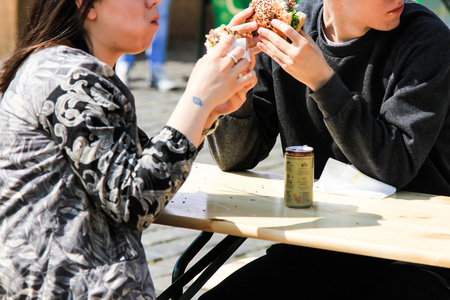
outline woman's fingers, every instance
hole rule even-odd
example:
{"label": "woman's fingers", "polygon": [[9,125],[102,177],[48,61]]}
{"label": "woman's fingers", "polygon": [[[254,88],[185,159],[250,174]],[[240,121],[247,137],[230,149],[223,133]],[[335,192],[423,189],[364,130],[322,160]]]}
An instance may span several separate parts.
{"label": "woman's fingers", "polygon": [[227,65],[231,65],[231,67],[233,67],[239,63],[242,59],[245,53],[245,49],[244,49],[241,47],[236,47],[231,51],[225,54],[224,59],[228,61]]}
{"label": "woman's fingers", "polygon": [[221,38],[220,42],[211,49],[208,53],[208,55],[212,55],[210,56],[214,58],[224,57],[229,51],[235,39],[234,36],[230,35],[226,35]]}

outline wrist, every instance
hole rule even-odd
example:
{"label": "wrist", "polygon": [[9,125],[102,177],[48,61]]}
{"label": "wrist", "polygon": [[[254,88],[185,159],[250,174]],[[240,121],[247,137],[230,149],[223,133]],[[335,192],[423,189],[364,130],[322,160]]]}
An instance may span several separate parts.
{"label": "wrist", "polygon": [[203,128],[202,135],[204,136],[212,134],[217,128],[219,124],[219,120],[217,119],[221,116],[219,114],[212,112],[211,112],[207,119],[205,123],[204,130]]}
{"label": "wrist", "polygon": [[205,128],[210,128],[214,125],[215,121],[221,116],[219,114],[212,112],[211,112],[207,118],[204,125]]}
{"label": "wrist", "polygon": [[[176,129],[182,133],[197,147],[203,140],[202,132],[206,125],[205,123],[209,119],[211,112],[205,106],[196,104],[194,101],[196,101],[192,95],[183,94],[181,98],[178,102],[169,119],[166,124],[171,127]],[[211,126],[215,120],[212,120],[208,126]]]}
{"label": "wrist", "polygon": [[329,68],[325,75],[323,76],[319,79],[314,82],[314,84],[308,85],[314,93],[315,92],[317,91],[326,84],[332,77],[334,73],[334,70],[330,68]]}

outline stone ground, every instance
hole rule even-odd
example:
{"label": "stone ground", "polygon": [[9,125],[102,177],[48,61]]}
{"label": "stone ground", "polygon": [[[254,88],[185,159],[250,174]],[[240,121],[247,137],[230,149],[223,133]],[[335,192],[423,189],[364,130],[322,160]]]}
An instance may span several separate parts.
{"label": "stone ground", "polygon": [[[135,65],[130,73],[129,86],[136,99],[138,122],[139,126],[151,137],[162,128],[183,92],[186,86],[188,78],[196,60],[196,43],[179,44],[171,44],[168,49],[167,74],[180,85],[180,89],[164,93],[159,92],[155,89],[149,88],[148,83],[148,73],[145,58],[142,54],[138,55]],[[180,255],[200,232],[198,231],[153,224],[143,233],[143,244],[145,248],[150,271],[158,294],[165,290],[171,283],[171,274],[175,263]],[[265,253],[266,248],[270,246],[271,242],[253,239],[248,239],[235,253],[228,262],[243,258],[259,256]],[[255,170],[283,173],[283,158],[280,146],[276,145],[269,158],[256,167]],[[206,144],[204,149],[200,152],[196,161],[201,163],[214,164]],[[203,251],[218,243],[225,235],[214,235]]]}

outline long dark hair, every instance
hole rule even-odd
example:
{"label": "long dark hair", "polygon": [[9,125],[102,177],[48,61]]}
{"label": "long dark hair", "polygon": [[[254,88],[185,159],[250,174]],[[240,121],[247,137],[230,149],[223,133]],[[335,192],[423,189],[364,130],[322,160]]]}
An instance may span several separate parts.
{"label": "long dark hair", "polygon": [[68,45],[89,52],[88,46],[84,38],[84,33],[83,25],[89,11],[95,2],[100,0],[84,0],[80,1],[80,7],[77,6],[76,0],[34,0],[24,29],[19,38],[16,46],[10,57],[3,63],[0,73],[0,94],[4,93],[13,79],[17,71],[34,50],[56,45]]}

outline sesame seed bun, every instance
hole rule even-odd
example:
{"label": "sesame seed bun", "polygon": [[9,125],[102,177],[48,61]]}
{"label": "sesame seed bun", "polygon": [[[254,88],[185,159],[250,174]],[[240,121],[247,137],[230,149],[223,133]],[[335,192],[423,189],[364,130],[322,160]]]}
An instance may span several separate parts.
{"label": "sesame seed bun", "polygon": [[[306,15],[300,11],[296,11],[293,1],[285,0],[252,0],[249,5],[249,7],[253,7],[254,11],[253,15],[248,18],[245,22],[256,22],[259,27],[263,27],[273,31],[285,39],[286,39],[286,36],[274,28],[271,24],[271,19],[277,19],[287,24],[292,26],[296,31],[300,31],[300,30],[303,25]],[[253,31],[248,37],[253,37],[257,36],[257,31]]]}

